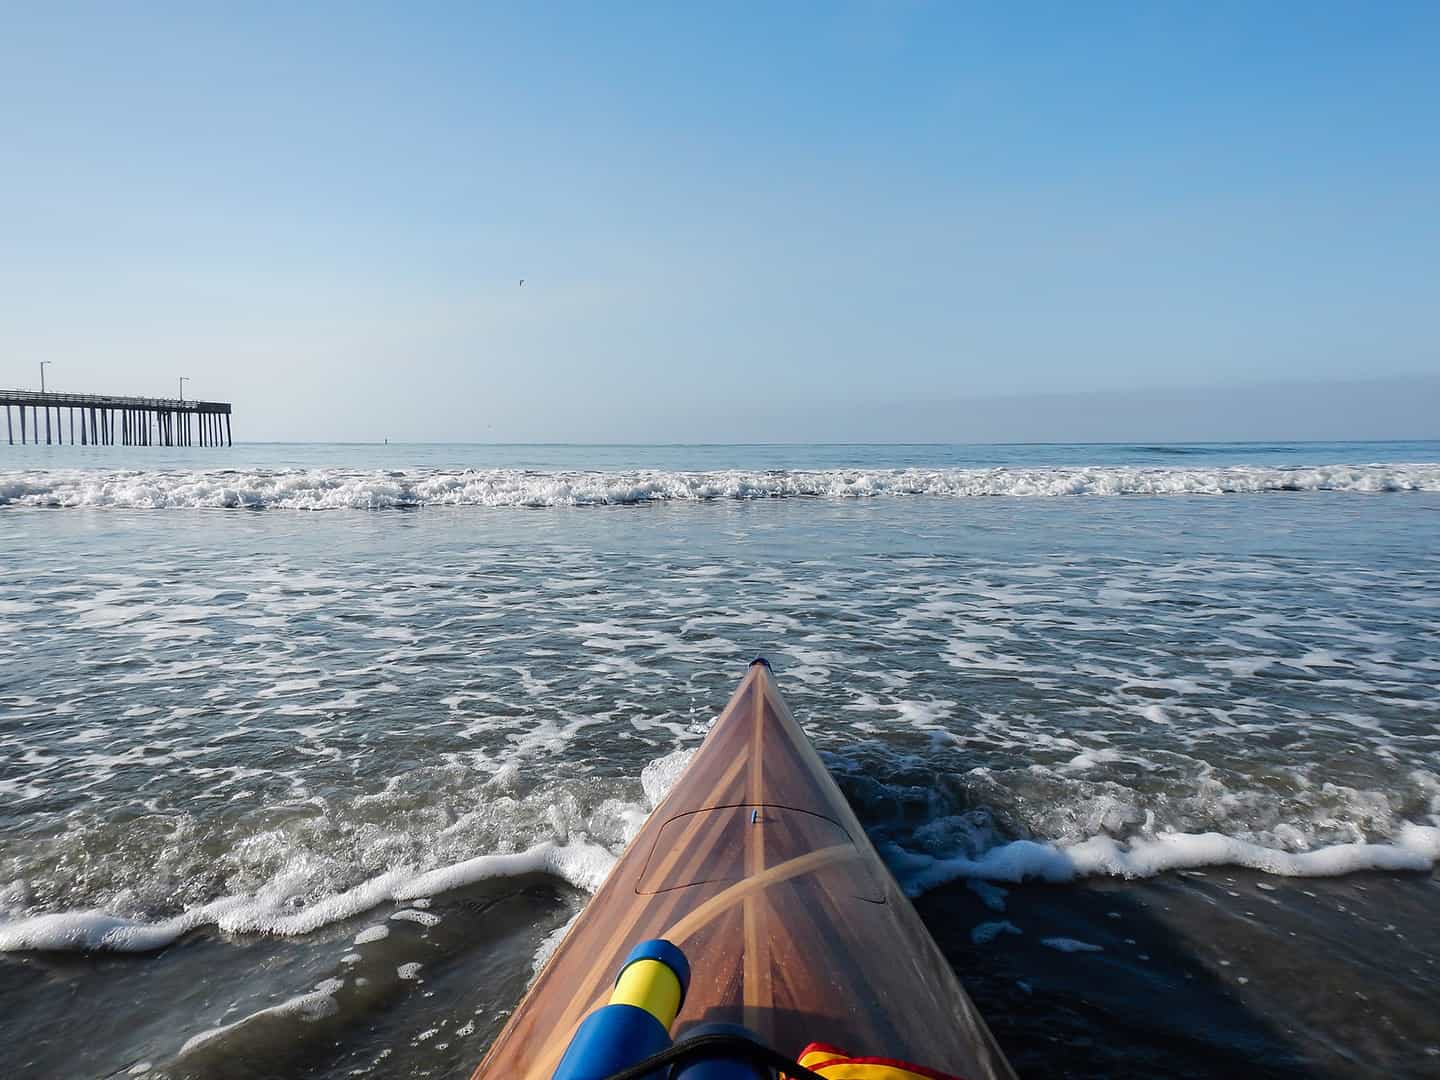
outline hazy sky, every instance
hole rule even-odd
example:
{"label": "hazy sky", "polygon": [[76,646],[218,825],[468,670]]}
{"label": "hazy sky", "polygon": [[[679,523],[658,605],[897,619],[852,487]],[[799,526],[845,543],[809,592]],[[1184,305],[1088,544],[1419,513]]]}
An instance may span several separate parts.
{"label": "hazy sky", "polygon": [[[988,416],[984,438],[1037,437],[1024,395],[1117,403],[1090,437],[1233,436],[1223,403],[1254,385],[1440,374],[1440,4],[970,4],[946,3],[210,5],[104,4],[90,9],[49,2],[5,5],[0,43],[0,385],[34,386],[42,358],[57,389],[169,394],[184,374],[194,395],[236,402],[236,437],[490,440],[965,439]],[[1294,435],[1351,435],[1344,385],[1314,391]],[[1417,435],[1413,402],[1391,419],[1379,393],[1370,434]],[[1167,401],[1174,421],[1147,411],[1146,401]],[[1005,398],[993,413],[970,398]]]}

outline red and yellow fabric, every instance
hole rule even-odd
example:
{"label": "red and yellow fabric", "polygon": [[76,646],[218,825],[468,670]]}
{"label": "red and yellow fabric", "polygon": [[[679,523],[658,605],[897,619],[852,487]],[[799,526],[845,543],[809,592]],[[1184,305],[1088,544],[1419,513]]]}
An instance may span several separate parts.
{"label": "red and yellow fabric", "polygon": [[829,1080],[963,1080],[956,1076],[889,1058],[851,1056],[843,1050],[821,1043],[811,1043],[805,1047],[798,1059],[799,1064]]}

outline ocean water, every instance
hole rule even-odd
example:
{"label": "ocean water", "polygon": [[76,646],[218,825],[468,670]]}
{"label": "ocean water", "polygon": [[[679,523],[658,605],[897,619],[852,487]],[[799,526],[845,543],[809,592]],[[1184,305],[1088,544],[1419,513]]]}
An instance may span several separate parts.
{"label": "ocean water", "polygon": [[11,1076],[468,1076],[537,967],[674,777],[756,652],[771,657],[783,692],[1019,1067],[1057,1075],[1356,1075],[1432,1075],[1440,1065],[1440,883],[1440,443],[1177,446],[730,447],[238,446],[228,451],[0,446],[0,1016],[0,1064]]}

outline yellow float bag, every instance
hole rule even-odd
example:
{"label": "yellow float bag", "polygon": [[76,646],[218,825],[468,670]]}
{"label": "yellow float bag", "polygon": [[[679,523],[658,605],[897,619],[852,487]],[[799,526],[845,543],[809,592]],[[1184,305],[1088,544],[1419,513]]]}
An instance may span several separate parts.
{"label": "yellow float bag", "polygon": [[952,1075],[889,1058],[851,1056],[847,1052],[826,1044],[812,1042],[805,1047],[798,1059],[799,1064],[829,1080],[963,1080]]}

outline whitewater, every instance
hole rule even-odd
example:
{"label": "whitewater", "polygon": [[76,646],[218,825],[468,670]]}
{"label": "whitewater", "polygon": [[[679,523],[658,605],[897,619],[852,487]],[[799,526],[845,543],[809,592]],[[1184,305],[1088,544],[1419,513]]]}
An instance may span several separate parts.
{"label": "whitewater", "polygon": [[947,498],[1159,495],[1211,495],[1335,491],[1367,494],[1440,491],[1440,465],[1408,463],[1274,467],[1120,467],[1116,466],[972,469],[641,471],[417,470],[355,471],[343,469],[237,471],[54,470],[0,473],[0,506],[68,508],[109,507],[145,509],[211,508],[310,510],[374,510],[431,507],[553,507],[631,505],[657,502],[810,498],[834,499],[915,496]]}

